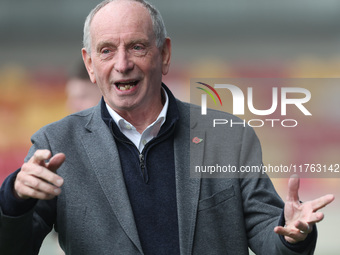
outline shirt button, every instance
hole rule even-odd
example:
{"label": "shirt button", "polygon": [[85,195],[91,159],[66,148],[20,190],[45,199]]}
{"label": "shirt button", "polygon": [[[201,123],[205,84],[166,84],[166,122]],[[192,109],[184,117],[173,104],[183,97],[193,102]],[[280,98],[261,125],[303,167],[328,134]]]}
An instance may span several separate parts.
{"label": "shirt button", "polygon": [[146,145],[147,141],[144,139],[143,138],[142,142],[144,146]]}
{"label": "shirt button", "polygon": [[127,124],[125,126],[126,129],[131,130],[132,129],[131,125]]}

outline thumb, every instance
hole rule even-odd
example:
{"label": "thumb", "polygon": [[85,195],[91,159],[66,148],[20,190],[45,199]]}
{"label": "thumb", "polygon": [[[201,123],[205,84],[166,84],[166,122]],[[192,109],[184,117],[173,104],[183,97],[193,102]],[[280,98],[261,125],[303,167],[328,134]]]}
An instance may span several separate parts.
{"label": "thumb", "polygon": [[66,157],[64,153],[60,153],[56,154],[52,157],[47,165],[47,167],[50,171],[55,172],[56,172],[57,169],[61,166],[64,161],[65,161]]}

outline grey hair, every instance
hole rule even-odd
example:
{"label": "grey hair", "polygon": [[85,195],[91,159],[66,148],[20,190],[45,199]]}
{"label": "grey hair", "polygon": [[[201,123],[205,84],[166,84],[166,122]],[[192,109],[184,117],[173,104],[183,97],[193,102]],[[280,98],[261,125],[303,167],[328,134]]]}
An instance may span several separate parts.
{"label": "grey hair", "polygon": [[[146,1],[144,0],[127,0],[129,1],[138,2],[142,4],[149,12],[151,17],[154,32],[156,40],[156,45],[159,49],[164,43],[165,39],[167,36],[167,32],[164,23],[163,19],[160,13],[156,8]],[[91,11],[87,17],[84,24],[83,37],[83,46],[88,53],[92,52],[91,51],[91,43],[90,26],[93,19],[93,18],[98,11],[108,4],[118,0],[105,0],[100,3],[93,9]]]}

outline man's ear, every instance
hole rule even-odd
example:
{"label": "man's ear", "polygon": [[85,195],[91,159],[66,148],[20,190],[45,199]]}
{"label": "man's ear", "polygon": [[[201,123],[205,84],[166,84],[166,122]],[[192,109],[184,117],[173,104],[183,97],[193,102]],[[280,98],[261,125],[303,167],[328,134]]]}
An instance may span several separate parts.
{"label": "man's ear", "polygon": [[171,57],[171,40],[170,38],[166,38],[162,47],[162,53],[161,51],[162,57],[162,74],[165,75],[168,73],[170,67]]}
{"label": "man's ear", "polygon": [[92,61],[91,54],[87,52],[85,48],[82,48],[82,57],[86,68],[89,75],[90,79],[92,83],[96,83],[96,79],[94,73],[92,65]]}

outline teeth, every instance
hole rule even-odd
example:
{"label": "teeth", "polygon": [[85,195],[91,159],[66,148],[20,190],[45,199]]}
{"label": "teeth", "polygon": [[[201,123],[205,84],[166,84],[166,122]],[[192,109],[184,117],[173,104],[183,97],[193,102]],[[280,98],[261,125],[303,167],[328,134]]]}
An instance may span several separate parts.
{"label": "teeth", "polygon": [[128,90],[136,86],[137,85],[124,85],[126,86],[119,85],[119,89],[123,91]]}
{"label": "teeth", "polygon": [[129,90],[134,87],[136,86],[137,82],[138,81],[128,81],[126,82],[119,82],[117,85],[118,89],[123,91],[128,90]]}

